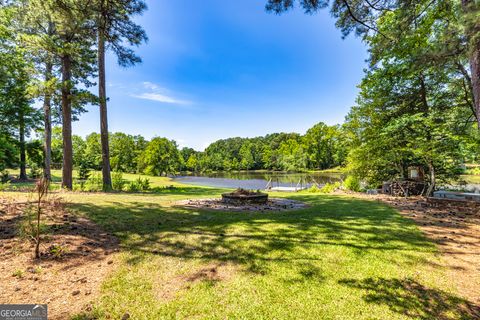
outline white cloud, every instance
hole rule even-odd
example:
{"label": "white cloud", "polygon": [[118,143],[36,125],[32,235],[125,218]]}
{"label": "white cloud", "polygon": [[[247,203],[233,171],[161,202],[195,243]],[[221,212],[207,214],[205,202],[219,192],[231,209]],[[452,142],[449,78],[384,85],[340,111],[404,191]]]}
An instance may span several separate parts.
{"label": "white cloud", "polygon": [[155,93],[144,93],[137,95],[133,95],[133,98],[134,97],[147,100],[155,101],[165,103],[173,104],[186,105],[191,104],[191,102],[189,101],[176,99],[176,98],[168,96],[163,94]]}
{"label": "white cloud", "polygon": [[143,82],[142,84],[145,89],[150,92],[146,92],[139,94],[133,94],[132,96],[137,98],[154,101],[163,103],[181,105],[189,105],[193,103],[190,101],[179,99],[173,96],[168,89],[161,87],[154,83],[150,82]]}
{"label": "white cloud", "polygon": [[148,82],[143,82],[143,86],[147,89],[153,90],[155,91],[160,89],[161,88],[157,85],[151,82],[146,81]]}

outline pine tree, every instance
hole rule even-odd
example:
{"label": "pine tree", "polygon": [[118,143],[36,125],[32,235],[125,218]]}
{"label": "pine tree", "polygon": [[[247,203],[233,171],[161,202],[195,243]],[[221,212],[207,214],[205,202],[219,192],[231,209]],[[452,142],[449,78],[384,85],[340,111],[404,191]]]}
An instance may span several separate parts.
{"label": "pine tree", "polygon": [[[9,5],[0,9],[0,59],[2,63],[0,67],[0,118],[4,120],[0,124],[0,134],[7,136],[6,142],[11,141],[13,137],[16,137],[16,144],[19,150],[18,159],[20,170],[20,174],[19,178],[22,180],[27,180],[26,165],[26,138],[30,132],[38,123],[38,112],[32,106],[30,97],[28,93],[29,82],[28,63],[24,53],[16,44],[16,35],[14,26],[15,22],[15,7]],[[6,151],[9,151],[10,147],[7,146]],[[5,156],[6,152],[0,152]]]}
{"label": "pine tree", "polygon": [[94,22],[92,18],[93,14],[90,1],[84,0],[30,0],[28,4],[28,12],[45,12],[49,17],[48,26],[54,26],[51,37],[53,41],[49,50],[60,61],[61,87],[61,108],[63,151],[62,180],[62,187],[72,190],[73,180],[73,159],[72,136],[72,123],[73,117],[72,108],[93,101],[92,96],[87,91],[78,89],[77,84],[81,83],[88,87],[93,84],[88,79],[93,75],[96,66],[94,53],[92,49],[95,39],[93,30]]}
{"label": "pine tree", "polygon": [[142,61],[139,57],[135,55],[132,49],[123,45],[127,43],[131,46],[137,46],[148,39],[143,29],[132,21],[132,17],[142,13],[146,8],[145,2],[141,0],[98,0],[98,12],[97,27],[98,49],[99,87],[100,127],[102,146],[102,165],[103,185],[104,189],[112,189],[109,148],[107,104],[105,54],[107,48],[111,49],[118,57],[118,61],[121,66],[128,66],[133,65]]}

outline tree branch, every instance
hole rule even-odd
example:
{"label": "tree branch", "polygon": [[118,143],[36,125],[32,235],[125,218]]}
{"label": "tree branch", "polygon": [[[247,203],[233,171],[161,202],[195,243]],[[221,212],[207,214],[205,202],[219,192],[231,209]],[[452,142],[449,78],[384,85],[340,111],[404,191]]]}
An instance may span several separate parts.
{"label": "tree branch", "polygon": [[347,0],[342,0],[346,7],[349,14],[353,20],[367,28],[368,30],[372,30],[377,33],[388,39],[388,37],[376,28],[369,25],[358,18],[357,18],[349,4]]}

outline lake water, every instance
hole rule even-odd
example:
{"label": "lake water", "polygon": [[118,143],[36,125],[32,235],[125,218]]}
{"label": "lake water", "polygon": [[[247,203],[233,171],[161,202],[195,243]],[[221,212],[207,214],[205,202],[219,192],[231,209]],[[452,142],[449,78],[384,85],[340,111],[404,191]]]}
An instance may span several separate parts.
{"label": "lake water", "polygon": [[256,190],[261,190],[265,189],[270,180],[273,187],[294,187],[298,184],[309,187],[315,182],[321,185],[334,182],[341,181],[341,174],[335,173],[289,173],[267,172],[217,172],[219,173],[201,174],[192,174],[179,176],[172,178],[179,183],[223,188],[240,188]]}
{"label": "lake water", "polygon": [[[272,187],[295,187],[300,182],[301,185],[309,187],[312,185],[312,178],[317,183],[321,185],[341,181],[342,175],[338,173],[291,173],[269,172],[216,172],[218,173],[181,175],[173,178],[175,181],[186,184],[224,188],[240,188],[256,190],[264,190],[271,178]],[[438,184],[437,189],[444,190],[464,190],[470,192],[480,192],[480,184],[476,183],[468,183],[465,185],[457,185],[455,184],[444,186]]]}

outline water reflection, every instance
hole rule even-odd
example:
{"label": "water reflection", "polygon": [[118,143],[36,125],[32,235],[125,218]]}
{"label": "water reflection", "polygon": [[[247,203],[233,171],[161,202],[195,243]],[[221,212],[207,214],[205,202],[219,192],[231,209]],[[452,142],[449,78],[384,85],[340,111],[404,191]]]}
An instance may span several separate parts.
{"label": "water reflection", "polygon": [[341,181],[342,176],[338,173],[289,173],[267,172],[214,172],[216,173],[194,174],[183,175],[175,177],[174,180],[181,183],[214,187],[225,188],[234,188],[257,189],[264,190],[267,185],[270,181],[273,187],[294,187],[298,185],[310,187],[314,182],[321,185]]}

